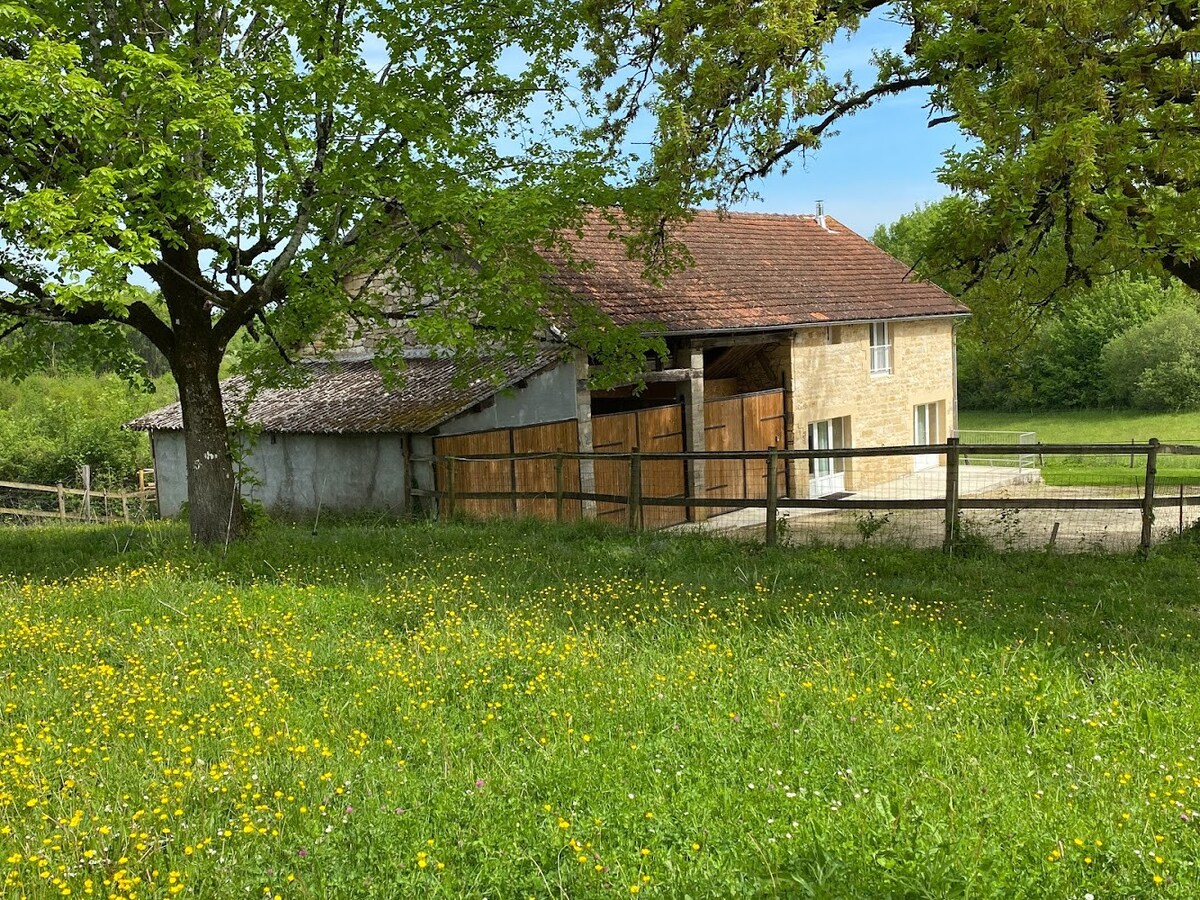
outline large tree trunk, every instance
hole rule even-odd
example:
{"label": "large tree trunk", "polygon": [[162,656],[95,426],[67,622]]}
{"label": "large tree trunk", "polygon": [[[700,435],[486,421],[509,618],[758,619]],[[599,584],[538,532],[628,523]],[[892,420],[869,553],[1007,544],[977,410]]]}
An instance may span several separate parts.
{"label": "large tree trunk", "polygon": [[201,340],[186,343],[177,350],[171,367],[179,389],[186,451],[188,512],[191,535],[196,542],[206,544],[224,543],[241,537],[247,531],[247,521],[240,502],[238,487],[234,474],[229,435],[219,384],[220,353]]}

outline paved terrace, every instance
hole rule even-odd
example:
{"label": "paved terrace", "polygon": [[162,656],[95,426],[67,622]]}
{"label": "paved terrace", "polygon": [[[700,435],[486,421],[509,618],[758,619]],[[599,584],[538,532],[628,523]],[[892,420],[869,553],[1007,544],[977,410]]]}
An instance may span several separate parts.
{"label": "paved terrace", "polygon": [[[862,491],[849,493],[845,499],[868,500],[921,499],[944,498],[947,475],[945,466],[937,466],[888,481]],[[990,493],[1011,485],[1040,483],[1040,470],[1025,468],[972,465],[962,465],[959,470],[959,496],[963,497]],[[729,531],[766,526],[766,512],[765,508],[747,508],[715,516],[701,522],[686,522],[667,530],[684,531]],[[787,508],[778,510],[778,517],[786,519],[797,519],[820,515],[829,516],[830,509],[804,509]]]}

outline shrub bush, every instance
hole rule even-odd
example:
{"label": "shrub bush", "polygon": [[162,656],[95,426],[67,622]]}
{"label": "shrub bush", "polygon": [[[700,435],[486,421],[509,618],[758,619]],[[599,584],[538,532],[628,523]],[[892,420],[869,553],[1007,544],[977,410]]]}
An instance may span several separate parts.
{"label": "shrub bush", "polygon": [[16,384],[0,382],[0,479],[45,484],[79,484],[81,467],[91,465],[95,487],[115,487],[133,483],[137,470],[151,465],[149,442],[143,433],[122,430],[121,424],[173,399],[173,388],[148,394],[133,389],[114,375],[77,375],[55,376],[38,374]]}
{"label": "shrub bush", "polygon": [[1103,350],[1103,364],[1108,394],[1114,403],[1145,409],[1177,411],[1200,409],[1200,352],[1200,312],[1191,308],[1176,308],[1167,310],[1148,322],[1128,330],[1109,342]]}

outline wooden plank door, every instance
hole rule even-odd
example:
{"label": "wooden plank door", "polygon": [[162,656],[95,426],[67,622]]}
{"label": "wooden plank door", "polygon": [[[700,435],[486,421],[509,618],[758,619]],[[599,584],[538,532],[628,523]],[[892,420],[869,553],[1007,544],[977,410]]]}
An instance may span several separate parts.
{"label": "wooden plank door", "polygon": [[[513,463],[507,460],[457,460],[455,466],[455,494],[474,492],[509,492],[514,490],[515,474]],[[510,428],[491,431],[439,437],[434,439],[434,452],[437,457],[491,454],[508,454],[512,452],[512,434]],[[510,517],[517,514],[516,498],[491,500],[456,500],[455,509],[469,515],[481,517]],[[444,489],[447,483],[446,462],[438,461],[436,476],[439,488]]]}
{"label": "wooden plank door", "polygon": [[[675,405],[637,411],[637,429],[638,447],[643,452],[682,452],[684,448],[681,405]],[[684,460],[649,460],[642,463],[642,497],[684,497],[686,488]],[[645,506],[642,511],[642,525],[649,529],[665,527],[686,521],[685,507]]]}
{"label": "wooden plank door", "polygon": [[[784,398],[782,389],[741,395],[743,428],[743,451],[764,451],[773,448],[784,449]],[[766,459],[747,459],[745,469],[746,497],[759,499],[766,498]],[[779,466],[777,470],[777,496],[784,496],[786,489],[785,467]]]}
{"label": "wooden plank door", "polygon": [[[540,492],[545,498],[517,500],[518,515],[530,516],[553,521],[556,517],[555,493],[556,489],[556,461],[552,455],[518,460],[515,464],[517,492]],[[513,444],[516,454],[551,454],[557,452],[576,452],[578,447],[578,426],[575,420],[558,422],[513,429]],[[563,479],[565,492],[578,492],[580,488],[579,460],[566,458],[563,462]],[[569,521],[580,518],[582,505],[580,500],[566,500],[564,504],[564,518]]]}
{"label": "wooden plank door", "polygon": [[[593,451],[598,454],[610,454],[627,453],[637,444],[637,413],[630,412],[593,417]],[[594,465],[596,493],[627,496],[629,485],[629,465],[627,459],[606,460],[596,459]],[[597,502],[597,516],[600,520],[616,523],[623,523],[627,514],[627,503]]]}
{"label": "wooden plank door", "polygon": [[[743,450],[744,440],[744,424],[740,397],[735,397],[706,401],[704,405],[705,425],[705,450],[714,452]],[[705,464],[706,496],[717,499],[739,499],[745,497],[745,468],[741,460],[710,459]],[[711,516],[731,511],[734,507],[713,508]]]}

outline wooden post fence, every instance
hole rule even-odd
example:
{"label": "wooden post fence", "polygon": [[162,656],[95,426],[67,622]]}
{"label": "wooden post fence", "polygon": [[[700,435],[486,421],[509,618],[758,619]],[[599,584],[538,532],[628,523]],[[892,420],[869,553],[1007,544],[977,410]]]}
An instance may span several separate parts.
{"label": "wooden post fence", "polygon": [[945,513],[943,551],[947,553],[953,553],[956,536],[958,513],[959,491],[959,478],[960,450],[958,437],[948,437],[947,441],[946,470]]}
{"label": "wooden post fence", "polygon": [[629,487],[628,492],[628,527],[632,530],[640,530],[642,507],[641,502],[642,494],[641,455],[638,448],[634,446],[630,455]]}
{"label": "wooden post fence", "polygon": [[559,452],[555,454],[554,462],[555,482],[555,519],[559,524],[563,523],[565,517],[564,512],[564,497],[565,487],[564,464],[564,458],[563,453]]}
{"label": "wooden post fence", "polygon": [[777,542],[778,489],[777,476],[778,452],[773,445],[768,452],[766,467],[766,501],[767,499],[765,541],[768,546],[774,546]]}
{"label": "wooden post fence", "polygon": [[446,519],[453,518],[455,507],[455,478],[456,458],[450,457],[446,460],[447,466],[446,470],[447,474],[446,495]]}
{"label": "wooden post fence", "polygon": [[[566,503],[600,503],[633,531],[675,520],[661,508],[753,509],[765,512],[764,539],[769,546],[780,542],[778,519],[782,511],[841,512],[844,519],[859,510],[941,511],[944,516],[943,551],[954,554],[961,536],[958,527],[962,511],[1009,510],[1123,510],[1119,536],[1148,553],[1152,545],[1157,506],[1177,507],[1181,530],[1184,526],[1185,506],[1200,507],[1200,492],[1183,490],[1156,498],[1158,460],[1161,455],[1200,457],[1200,445],[1161,443],[1157,438],[1135,447],[1134,453],[1146,456],[1144,477],[1135,493],[1085,495],[1057,494],[1008,497],[989,495],[968,467],[972,457],[1032,452],[1048,456],[1087,454],[1123,457],[1130,449],[1128,444],[965,444],[956,436],[939,445],[794,450],[773,446],[765,450],[691,452],[630,450],[604,453],[555,450],[543,453],[434,456],[441,482],[434,491],[414,490],[415,495],[437,497],[439,516],[453,517],[461,501],[485,501],[485,507],[520,501],[533,501],[532,509],[561,522],[572,516]],[[866,487],[859,496],[795,497],[782,493],[780,468],[799,460],[925,456],[932,451],[945,456],[945,496],[920,486],[914,496],[873,496]],[[764,464],[766,485],[738,497],[707,497],[665,488],[663,483],[644,484],[646,463],[654,476],[672,462],[682,466],[695,459]],[[553,465],[553,487],[546,479],[516,491],[508,478],[496,486],[478,475],[479,463],[505,462],[519,466],[522,459]],[[613,475],[598,493],[593,486],[576,485],[567,464],[582,466],[585,461],[603,461]],[[59,495],[59,512],[44,511],[30,515],[85,519],[86,515],[65,510],[63,495],[87,496],[88,492],[60,487],[32,488]],[[620,485],[624,457],[628,459],[628,484]],[[1051,548],[1061,536],[1057,523],[1049,538]],[[31,486],[0,483],[0,488]],[[739,528],[739,520],[730,520],[729,527]]]}
{"label": "wooden post fence", "polygon": [[1152,546],[1153,525],[1155,516],[1154,509],[1155,486],[1157,471],[1157,458],[1159,443],[1158,438],[1151,438],[1146,457],[1145,482],[1142,510],[1142,526],[1140,546],[1140,550],[1143,555],[1148,555]]}
{"label": "wooden post fence", "polygon": [[[38,504],[27,507],[17,506],[5,506],[0,498],[0,516],[43,520],[54,519],[63,522],[73,521],[102,523],[121,520],[131,522],[137,517],[144,518],[148,491],[142,489],[136,492],[100,490],[99,495],[100,503],[93,509],[88,505],[94,493],[88,488],[67,488],[61,482],[54,485],[14,482],[0,480],[0,491],[49,495],[53,500],[53,508],[46,508]],[[68,508],[68,497],[79,498],[79,505]],[[136,501],[136,506],[131,506],[131,501]],[[119,500],[119,511],[116,505]]]}
{"label": "wooden post fence", "polygon": [[86,521],[92,521],[91,489],[91,466],[87,464],[82,466],[83,494],[83,516]]}

